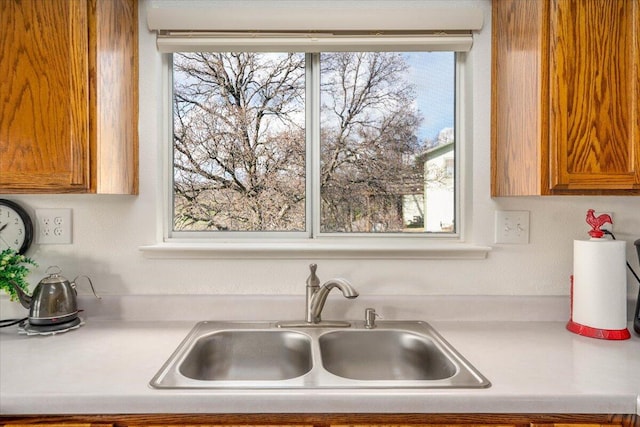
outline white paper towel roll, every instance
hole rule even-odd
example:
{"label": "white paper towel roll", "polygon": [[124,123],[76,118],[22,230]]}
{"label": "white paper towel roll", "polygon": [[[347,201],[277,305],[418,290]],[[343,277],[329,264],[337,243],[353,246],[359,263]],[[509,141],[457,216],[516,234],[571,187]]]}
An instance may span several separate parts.
{"label": "white paper towel roll", "polygon": [[626,306],[626,244],[622,240],[592,239],[590,240],[574,240],[573,287],[572,318],[574,322],[594,328],[612,330],[620,330],[626,328],[627,319]]}

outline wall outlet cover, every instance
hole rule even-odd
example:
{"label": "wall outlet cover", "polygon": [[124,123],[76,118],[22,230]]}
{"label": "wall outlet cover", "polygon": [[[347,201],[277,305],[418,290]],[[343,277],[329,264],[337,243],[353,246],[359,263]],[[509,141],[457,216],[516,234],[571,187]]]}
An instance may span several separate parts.
{"label": "wall outlet cover", "polygon": [[50,209],[35,209],[36,219],[36,244],[72,244],[72,209],[66,208],[54,208]]}

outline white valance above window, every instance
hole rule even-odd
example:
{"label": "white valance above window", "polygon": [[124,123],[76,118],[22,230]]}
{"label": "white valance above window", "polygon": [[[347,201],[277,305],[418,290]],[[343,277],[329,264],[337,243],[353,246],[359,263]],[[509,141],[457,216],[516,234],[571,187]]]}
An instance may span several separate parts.
{"label": "white valance above window", "polygon": [[197,51],[287,51],[305,52],[369,50],[404,51],[428,51],[432,50],[469,51],[473,41],[472,31],[482,29],[483,14],[481,9],[469,6],[458,7],[450,2],[422,0],[416,1],[345,0],[341,1],[325,0],[234,0],[151,0],[147,8],[148,27],[158,33],[157,44],[160,52]]}

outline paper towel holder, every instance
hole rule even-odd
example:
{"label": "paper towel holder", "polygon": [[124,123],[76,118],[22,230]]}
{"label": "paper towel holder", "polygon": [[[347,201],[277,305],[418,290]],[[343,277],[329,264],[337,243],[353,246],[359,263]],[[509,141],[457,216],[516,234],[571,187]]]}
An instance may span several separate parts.
{"label": "paper towel holder", "polygon": [[[612,223],[611,217],[607,214],[595,215],[595,209],[588,209],[585,219],[592,229],[587,233],[592,238],[588,241],[574,241],[574,271],[571,277],[570,319],[566,325],[566,329],[574,333],[588,337],[607,340],[626,340],[632,336],[626,326],[626,296],[626,284],[624,268],[615,267],[610,273],[598,267],[602,263],[612,266],[618,265],[616,260],[626,261],[624,253],[624,242],[614,242],[608,239],[603,239],[604,234],[610,234],[600,229],[605,223]],[[608,291],[610,280],[618,286],[615,293]],[[582,261],[577,269],[576,257],[579,253]],[[585,265],[585,257],[590,261]],[[611,278],[603,275],[611,273]],[[593,311],[597,305],[599,310]]]}

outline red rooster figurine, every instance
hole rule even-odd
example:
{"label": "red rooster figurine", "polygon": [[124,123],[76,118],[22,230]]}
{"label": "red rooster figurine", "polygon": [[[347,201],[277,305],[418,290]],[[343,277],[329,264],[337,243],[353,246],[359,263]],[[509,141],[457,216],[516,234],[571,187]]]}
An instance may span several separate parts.
{"label": "red rooster figurine", "polygon": [[593,238],[600,238],[604,236],[604,232],[599,229],[605,224],[608,223],[612,224],[612,220],[609,214],[602,214],[596,217],[594,214],[594,209],[588,209],[586,216],[586,222],[593,228],[587,233]]}

